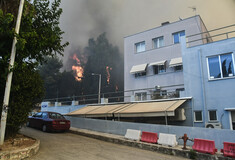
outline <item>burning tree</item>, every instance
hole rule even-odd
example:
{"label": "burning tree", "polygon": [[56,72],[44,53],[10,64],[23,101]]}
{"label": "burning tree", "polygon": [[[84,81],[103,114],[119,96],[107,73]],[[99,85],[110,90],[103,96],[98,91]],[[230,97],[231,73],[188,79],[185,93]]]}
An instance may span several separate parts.
{"label": "burning tree", "polygon": [[[114,92],[119,90],[123,90],[123,59],[120,53],[119,52],[118,48],[109,43],[105,33],[102,33],[96,40],[94,39],[89,39],[88,44],[83,54],[88,56],[87,62],[84,68],[84,77],[85,75],[84,82],[84,90],[86,94],[91,94],[98,93],[98,81],[97,77],[93,76],[91,76],[91,73],[101,74],[102,78],[101,91],[101,93]],[[113,95],[111,94],[106,94],[105,97],[110,97]]]}

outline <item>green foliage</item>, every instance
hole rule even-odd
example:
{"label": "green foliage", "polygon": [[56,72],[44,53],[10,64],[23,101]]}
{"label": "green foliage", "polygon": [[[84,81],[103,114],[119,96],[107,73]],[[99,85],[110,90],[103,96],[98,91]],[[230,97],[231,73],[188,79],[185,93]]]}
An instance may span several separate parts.
{"label": "green foliage", "polygon": [[45,97],[48,98],[53,98],[57,97],[58,88],[60,75],[60,70],[63,65],[61,61],[60,61],[58,57],[54,57],[50,58],[51,57],[46,57],[45,59],[46,61],[38,68],[42,79],[43,79],[44,83],[45,90],[46,92]]}
{"label": "green foliage", "polygon": [[62,55],[64,49],[68,44],[67,42],[62,44],[62,32],[59,26],[59,19],[63,9],[59,9],[60,0],[56,0],[50,4],[48,0],[34,0],[33,2],[26,0],[24,6],[20,29],[20,33],[18,35],[14,33],[14,29],[18,10],[19,2],[18,0],[1,0],[0,7],[0,80],[0,101],[3,102],[6,79],[8,71],[8,66],[14,34],[17,38],[17,45],[15,62],[13,70],[13,79],[12,83],[7,121],[7,128],[6,132],[7,136],[16,134],[22,124],[26,122],[29,111],[38,104],[42,100],[44,91],[43,87],[43,83],[37,70],[36,69],[38,65],[44,62],[46,56],[52,57],[58,54]]}
{"label": "green foliage", "polygon": [[196,159],[197,155],[195,151],[191,149],[189,153],[189,158],[192,159]]}
{"label": "green foliage", "polygon": [[44,94],[43,83],[38,72],[34,70],[32,70],[32,66],[28,65],[20,65],[22,66],[16,68],[14,72],[12,89],[11,90],[11,94],[8,115],[7,124],[7,128],[6,132],[7,136],[14,136],[16,132],[17,133],[20,128],[20,126],[26,122],[27,120],[28,114],[32,109],[34,107],[39,104],[40,104],[42,98]]}

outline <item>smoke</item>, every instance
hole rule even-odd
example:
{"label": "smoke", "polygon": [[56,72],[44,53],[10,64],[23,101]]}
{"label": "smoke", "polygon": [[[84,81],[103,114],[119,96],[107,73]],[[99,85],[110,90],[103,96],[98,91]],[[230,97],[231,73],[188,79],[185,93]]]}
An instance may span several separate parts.
{"label": "smoke", "polygon": [[[235,20],[235,0],[225,0],[227,1],[219,0],[176,0],[127,0],[68,0],[60,2],[63,10],[63,13],[61,17],[60,24],[63,31],[65,31],[64,37],[64,41],[70,41],[70,46],[66,48],[64,55],[65,55],[64,59],[66,60],[70,52],[76,48],[84,48],[87,44],[88,38],[95,38],[105,31],[109,40],[113,45],[117,45],[123,53],[123,37],[159,26],[163,22],[168,21],[173,22],[179,20],[179,17],[183,19],[189,17],[199,14],[207,27],[208,30],[234,24]],[[196,12],[191,9],[190,7],[196,7]]]}

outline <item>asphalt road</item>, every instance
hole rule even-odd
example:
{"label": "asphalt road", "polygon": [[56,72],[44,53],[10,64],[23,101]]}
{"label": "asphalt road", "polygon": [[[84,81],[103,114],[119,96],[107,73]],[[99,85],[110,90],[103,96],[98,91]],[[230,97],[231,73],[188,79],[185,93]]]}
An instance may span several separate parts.
{"label": "asphalt road", "polygon": [[98,140],[70,133],[45,133],[39,130],[27,127],[23,127],[20,132],[24,134],[34,138],[39,139],[41,143],[39,152],[34,156],[29,159],[32,160],[40,160],[44,159],[49,160],[187,160],[184,158],[167,155],[159,153],[121,145],[111,143]]}

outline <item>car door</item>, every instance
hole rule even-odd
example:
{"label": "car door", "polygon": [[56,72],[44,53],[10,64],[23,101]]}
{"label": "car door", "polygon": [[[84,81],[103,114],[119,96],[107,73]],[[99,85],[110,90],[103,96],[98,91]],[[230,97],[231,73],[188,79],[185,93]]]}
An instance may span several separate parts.
{"label": "car door", "polygon": [[41,128],[40,123],[41,125],[42,117],[42,112],[40,112],[36,114],[34,118],[34,127],[39,128]]}

